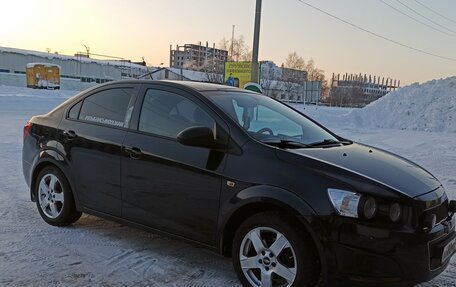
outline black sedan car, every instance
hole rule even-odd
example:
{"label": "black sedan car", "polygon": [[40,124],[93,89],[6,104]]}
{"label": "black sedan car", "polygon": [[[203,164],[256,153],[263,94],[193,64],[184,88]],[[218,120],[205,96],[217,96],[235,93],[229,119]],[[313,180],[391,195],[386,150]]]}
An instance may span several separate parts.
{"label": "black sedan car", "polygon": [[306,116],[282,103],[259,94],[225,86],[191,82],[145,81],[134,80],[113,82],[92,88],[69,99],[45,115],[35,116],[24,126],[23,170],[31,195],[42,218],[49,224],[60,226],[73,224],[83,212],[184,239],[207,247],[232,258],[237,275],[244,286],[263,287],[274,286],[355,285],[409,286],[435,277],[445,269],[455,251],[455,220],[456,202],[449,200],[441,183],[426,170],[408,160],[386,151],[350,141],[333,133]]}

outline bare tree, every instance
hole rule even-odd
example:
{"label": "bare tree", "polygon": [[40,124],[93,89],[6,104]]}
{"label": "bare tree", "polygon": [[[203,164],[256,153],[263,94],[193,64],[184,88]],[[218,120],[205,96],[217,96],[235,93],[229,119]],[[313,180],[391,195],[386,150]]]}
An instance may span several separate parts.
{"label": "bare tree", "polygon": [[223,77],[224,65],[218,62],[213,59],[207,59],[200,68],[199,71],[204,72],[205,74],[206,79],[208,82],[222,84],[224,81]]}
{"label": "bare tree", "polygon": [[296,53],[298,52],[293,52],[288,55],[286,59],[285,64],[282,64],[282,80],[286,82],[301,84],[307,80],[307,75],[305,62],[303,58]]}
{"label": "bare tree", "polygon": [[307,81],[320,81],[322,84],[322,97],[325,97],[329,95],[329,86],[327,81],[325,78],[324,70],[317,68],[313,59],[311,59],[306,63],[303,58],[295,52],[291,52],[288,56],[285,62],[285,67],[294,69],[303,70],[307,71]]}
{"label": "bare tree", "polygon": [[218,73],[223,73],[223,69],[224,69],[223,63],[221,63],[211,58],[209,58],[200,63],[194,60],[188,60],[184,61],[183,68],[186,69],[197,71],[207,72]]}
{"label": "bare tree", "polygon": [[322,84],[322,97],[327,97],[329,94],[330,88],[328,82],[325,78],[324,70],[322,70],[316,67],[313,59],[310,59],[305,66],[305,68],[307,72],[308,81],[320,81]]}
{"label": "bare tree", "polygon": [[200,64],[199,66],[198,63],[194,60],[186,60],[185,62],[184,60],[183,67],[185,69],[199,71],[201,68]]}
{"label": "bare tree", "polygon": [[183,67],[190,70],[201,72],[205,74],[205,79],[207,82],[216,83],[222,84],[224,82],[223,75],[223,65],[222,65],[213,59],[206,59],[202,64],[198,64],[196,61],[192,60],[185,61]]}
{"label": "bare tree", "polygon": [[231,44],[231,40],[227,40],[225,37],[220,40],[218,46],[220,49],[227,50],[231,54],[231,45],[233,46],[232,55],[229,55],[230,57],[229,56],[230,61],[251,61],[252,56],[252,52],[247,44],[246,45],[245,39],[243,35],[239,35],[239,36],[234,38],[232,43]]}
{"label": "bare tree", "polygon": [[298,52],[291,52],[287,57],[285,61],[284,67],[286,68],[300,70],[305,70],[306,68],[305,62],[303,58],[296,53]]}
{"label": "bare tree", "polygon": [[231,45],[231,41],[227,39],[224,37],[219,41],[218,45],[218,49],[220,49],[228,51],[230,54]]}
{"label": "bare tree", "polygon": [[[317,68],[313,59],[311,59],[306,63],[304,59],[295,52],[291,52],[288,56],[285,61],[284,67],[286,68],[298,70],[305,70],[307,73],[307,81],[317,81],[321,82],[322,90],[322,97],[328,97],[330,88],[327,81],[325,78],[324,70]],[[285,74],[289,74],[284,76],[286,81],[296,81],[296,79],[293,79],[292,72],[284,70]]]}

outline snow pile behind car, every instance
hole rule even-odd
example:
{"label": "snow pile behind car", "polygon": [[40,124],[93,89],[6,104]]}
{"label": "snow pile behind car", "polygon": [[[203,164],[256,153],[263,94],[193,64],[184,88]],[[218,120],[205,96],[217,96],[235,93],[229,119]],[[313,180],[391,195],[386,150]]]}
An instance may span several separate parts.
{"label": "snow pile behind car", "polygon": [[382,128],[402,129],[437,132],[449,132],[456,133],[456,77],[448,77],[450,78],[429,81],[422,84],[415,83],[411,85],[392,92],[361,109],[354,109],[348,116],[353,123],[360,126]]}

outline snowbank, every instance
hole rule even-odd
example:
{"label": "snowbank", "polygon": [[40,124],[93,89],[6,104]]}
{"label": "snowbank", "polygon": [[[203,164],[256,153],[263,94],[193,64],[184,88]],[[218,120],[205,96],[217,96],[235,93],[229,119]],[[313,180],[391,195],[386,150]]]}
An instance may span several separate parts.
{"label": "snowbank", "polygon": [[392,92],[372,103],[362,109],[354,109],[348,116],[355,125],[370,127],[414,130],[440,132],[449,132],[456,133],[456,77],[451,77],[444,79],[434,80],[421,84],[416,83]]}

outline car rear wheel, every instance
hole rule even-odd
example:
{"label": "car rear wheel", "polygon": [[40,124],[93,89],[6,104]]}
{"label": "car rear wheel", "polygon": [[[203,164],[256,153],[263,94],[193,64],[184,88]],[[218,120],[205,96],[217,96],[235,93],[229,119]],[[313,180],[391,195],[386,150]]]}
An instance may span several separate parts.
{"label": "car rear wheel", "polygon": [[314,286],[318,278],[319,266],[317,256],[309,237],[306,233],[301,231],[302,227],[292,223],[293,220],[277,213],[262,213],[253,216],[246,220],[239,228],[234,239],[232,252],[233,264],[237,274],[243,286],[254,287],[286,287],[297,286],[301,287]]}
{"label": "car rear wheel", "polygon": [[54,167],[49,166],[44,168],[38,175],[36,182],[35,189],[36,201],[37,207],[42,218],[49,224],[57,226],[64,226],[69,225],[75,222],[80,218],[82,213],[76,210],[73,195],[66,178],[60,170]]}

